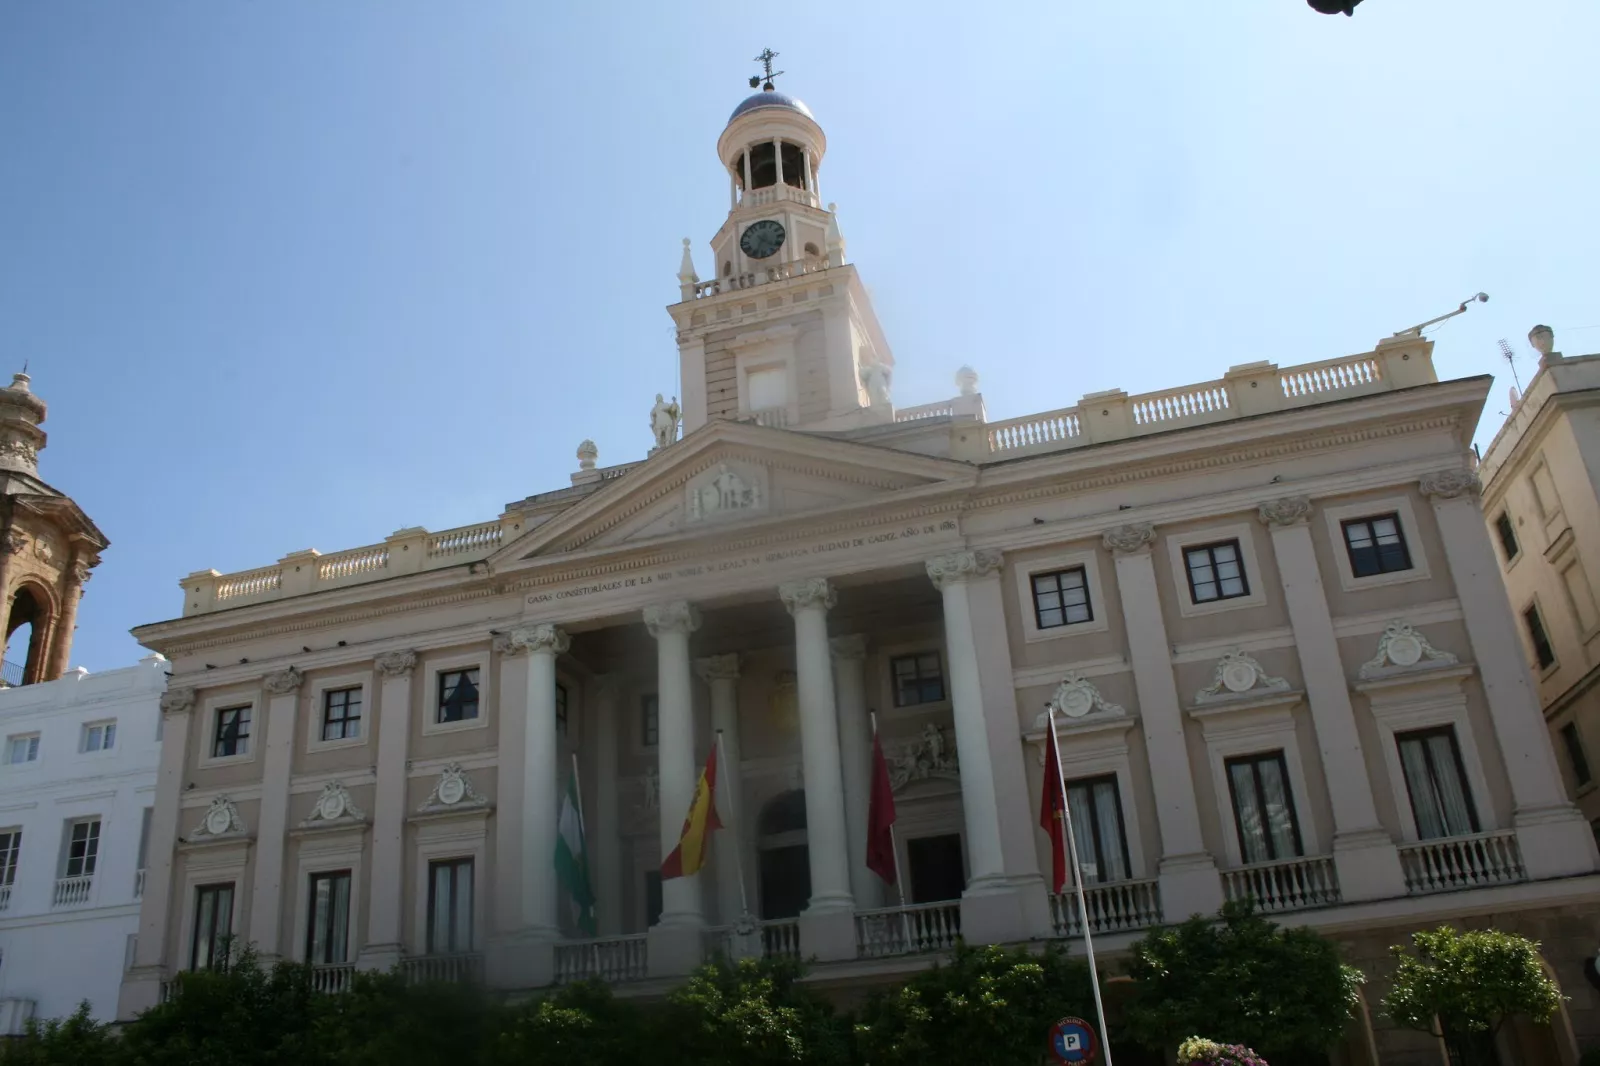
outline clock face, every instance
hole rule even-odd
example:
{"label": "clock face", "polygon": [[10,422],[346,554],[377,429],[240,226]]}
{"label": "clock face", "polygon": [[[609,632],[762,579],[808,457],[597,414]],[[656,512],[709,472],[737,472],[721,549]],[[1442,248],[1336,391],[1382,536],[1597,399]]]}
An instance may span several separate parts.
{"label": "clock face", "polygon": [[740,238],[740,248],[749,256],[756,259],[763,259],[771,256],[777,252],[784,242],[786,234],[782,225],[776,221],[768,219],[755,222],[746,228]]}

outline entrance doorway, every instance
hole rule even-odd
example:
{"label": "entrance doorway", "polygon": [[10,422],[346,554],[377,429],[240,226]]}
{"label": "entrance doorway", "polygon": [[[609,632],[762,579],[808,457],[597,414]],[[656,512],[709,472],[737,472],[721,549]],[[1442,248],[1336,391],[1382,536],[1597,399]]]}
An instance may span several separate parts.
{"label": "entrance doorway", "polygon": [[764,806],[758,818],[759,850],[758,866],[760,913],[763,919],[796,918],[807,904],[811,893],[805,798],[804,790],[790,790],[775,797]]}
{"label": "entrance doorway", "polygon": [[966,883],[961,839],[959,834],[942,835],[907,839],[906,849],[909,872],[911,902],[918,904],[960,899]]}

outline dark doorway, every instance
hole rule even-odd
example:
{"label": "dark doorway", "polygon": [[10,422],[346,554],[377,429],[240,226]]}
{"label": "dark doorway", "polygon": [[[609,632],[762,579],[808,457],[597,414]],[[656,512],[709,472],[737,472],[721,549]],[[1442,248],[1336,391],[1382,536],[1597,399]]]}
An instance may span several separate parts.
{"label": "dark doorway", "polygon": [[795,918],[807,904],[810,894],[809,849],[805,844],[765,849],[760,852],[760,868],[761,916],[765,919]]}
{"label": "dark doorway", "polygon": [[959,899],[965,887],[964,866],[961,839],[958,833],[938,836],[907,839],[906,844],[912,902],[918,904]]}
{"label": "dark doorway", "polygon": [[662,880],[659,871],[648,871],[645,875],[646,927],[653,927],[659,922],[663,907]]}

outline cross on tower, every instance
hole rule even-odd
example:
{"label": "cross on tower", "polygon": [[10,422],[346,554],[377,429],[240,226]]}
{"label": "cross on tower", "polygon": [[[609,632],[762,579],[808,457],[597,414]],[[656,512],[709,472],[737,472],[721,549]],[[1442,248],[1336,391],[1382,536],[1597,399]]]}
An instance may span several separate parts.
{"label": "cross on tower", "polygon": [[779,55],[767,47],[762,53],[755,57],[754,61],[762,64],[764,72],[762,76],[750,76],[749,83],[751,88],[760,87],[764,91],[770,92],[774,90],[773,78],[783,75],[783,71],[772,71],[773,60]]}

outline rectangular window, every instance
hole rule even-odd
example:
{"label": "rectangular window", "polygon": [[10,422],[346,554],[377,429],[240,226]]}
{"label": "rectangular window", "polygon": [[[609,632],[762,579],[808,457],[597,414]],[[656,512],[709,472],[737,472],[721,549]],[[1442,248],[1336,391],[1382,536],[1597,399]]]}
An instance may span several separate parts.
{"label": "rectangular window", "polygon": [[1353,577],[1360,578],[1412,569],[1412,563],[1397,513],[1387,514],[1341,522]]}
{"label": "rectangular window", "polygon": [[479,669],[475,668],[440,672],[438,676],[438,703],[437,722],[441,724],[477,719],[479,712]]}
{"label": "rectangular window", "polygon": [[14,884],[22,836],[22,831],[19,827],[0,831],[0,887],[10,886]]}
{"label": "rectangular window", "polygon": [[69,823],[67,848],[62,876],[67,878],[86,877],[95,874],[101,825],[99,818],[88,818]]}
{"label": "rectangular window", "polygon": [[191,949],[190,969],[196,971],[210,969],[224,963],[226,942],[231,935],[234,887],[231,883],[198,886],[196,890],[196,906]]}
{"label": "rectangular window", "polygon": [[40,737],[38,733],[8,736],[5,752],[5,762],[9,765],[19,765],[37,761],[38,757]]}
{"label": "rectangular window", "polygon": [[1268,862],[1302,855],[1302,845],[1283,752],[1273,752],[1228,759],[1225,764],[1243,860],[1246,864]]}
{"label": "rectangular window", "polygon": [[1184,553],[1192,601],[1196,604],[1241,597],[1249,595],[1248,583],[1243,569],[1239,544],[1237,539],[1219,543],[1185,548]]}
{"label": "rectangular window", "polygon": [[1520,549],[1514,525],[1508,511],[1502,511],[1495,520],[1494,525],[1504,559],[1508,564],[1518,555]]}
{"label": "rectangular window", "polygon": [[1600,616],[1597,611],[1592,588],[1579,561],[1575,560],[1561,571],[1561,578],[1575,617],[1579,624],[1580,636],[1588,636],[1600,623]]}
{"label": "rectangular window", "polygon": [[937,651],[891,658],[891,669],[894,685],[894,700],[897,707],[911,706],[942,701],[945,697],[945,688],[940,657]]}
{"label": "rectangular window", "polygon": [[1479,832],[1479,823],[1468,785],[1454,729],[1450,725],[1395,735],[1419,838],[1427,839],[1467,835]]}
{"label": "rectangular window", "polygon": [[1559,730],[1570,763],[1572,767],[1576,784],[1581,787],[1593,780],[1581,739],[1575,723],[1569,721]]}
{"label": "rectangular window", "polygon": [[220,708],[217,713],[213,746],[213,758],[219,758],[248,754],[251,728],[252,706]]}
{"label": "rectangular window", "polygon": [[1540,669],[1546,669],[1555,664],[1555,655],[1537,605],[1531,605],[1523,611],[1523,617],[1534,652],[1537,664]]}
{"label": "rectangular window", "polygon": [[324,691],[321,736],[323,742],[359,738],[362,712],[362,689],[358,687]]}
{"label": "rectangular window", "polygon": [[351,871],[312,874],[309,889],[309,920],[306,945],[306,961],[313,965],[338,964],[348,962],[348,942],[351,884]]}
{"label": "rectangular window", "polygon": [[1547,466],[1541,462],[1532,473],[1530,479],[1536,504],[1544,521],[1548,524],[1561,513],[1561,504]]}
{"label": "rectangular window", "polygon": [[646,747],[656,746],[658,742],[659,720],[659,707],[658,698],[654,693],[641,697],[640,714],[640,732],[641,744]]}
{"label": "rectangular window", "polygon": [[569,698],[568,688],[564,685],[557,682],[555,694],[555,704],[557,731],[560,736],[565,737],[568,732]]}
{"label": "rectangular window", "polygon": [[147,868],[148,849],[153,813],[153,807],[145,807],[142,813],[141,829],[137,860],[137,869],[142,871]]}
{"label": "rectangular window", "polygon": [[1031,575],[1036,622],[1040,630],[1094,620],[1084,566],[1057,571]]}
{"label": "rectangular window", "polygon": [[787,396],[788,370],[782,366],[749,371],[746,377],[746,384],[749,391],[747,406],[751,412],[787,407],[788,401]]}
{"label": "rectangular window", "polygon": [[96,752],[110,750],[115,746],[116,723],[112,721],[84,725],[80,750],[84,752]]}
{"label": "rectangular window", "polygon": [[473,890],[474,864],[471,858],[433,862],[429,863],[429,891],[427,907],[427,950],[429,954],[451,954],[473,951]]}
{"label": "rectangular window", "polygon": [[1110,882],[1126,880],[1131,876],[1117,782],[1114,774],[1101,777],[1067,782],[1067,798],[1076,846],[1086,882]]}

